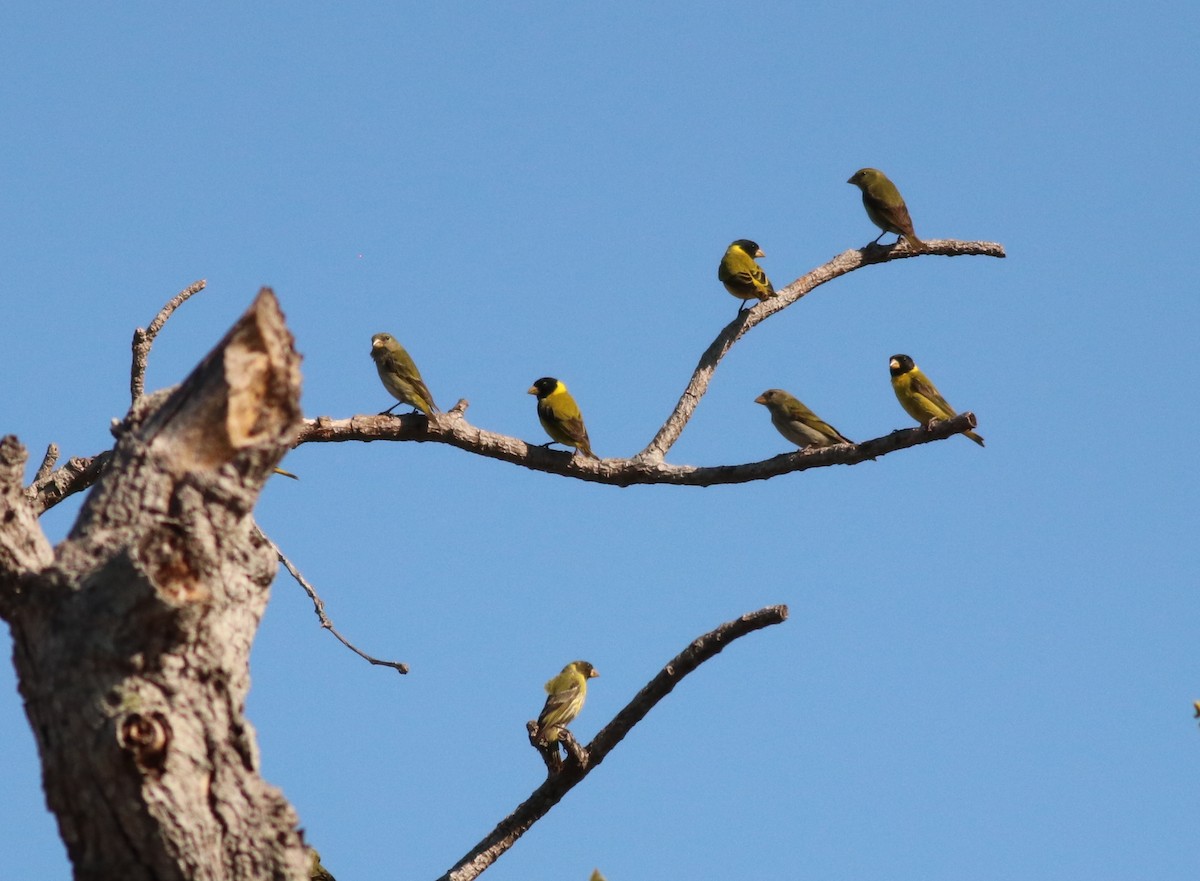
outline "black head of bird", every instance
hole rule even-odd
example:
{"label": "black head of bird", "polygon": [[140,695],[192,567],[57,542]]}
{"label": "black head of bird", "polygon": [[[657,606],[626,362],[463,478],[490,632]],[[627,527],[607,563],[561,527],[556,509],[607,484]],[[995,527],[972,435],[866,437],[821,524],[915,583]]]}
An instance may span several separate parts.
{"label": "black head of bird", "polygon": [[905,354],[896,354],[891,357],[889,364],[890,372],[892,376],[897,376],[902,375],[914,369],[915,364],[912,358]]}

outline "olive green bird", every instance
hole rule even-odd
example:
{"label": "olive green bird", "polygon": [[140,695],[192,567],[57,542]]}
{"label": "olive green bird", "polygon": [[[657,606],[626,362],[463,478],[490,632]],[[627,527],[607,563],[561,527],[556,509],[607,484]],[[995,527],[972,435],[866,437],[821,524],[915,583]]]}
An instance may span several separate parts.
{"label": "olive green bird", "polygon": [[552,439],[551,443],[559,443],[575,448],[587,457],[595,459],[600,458],[591,450],[590,441],[579,407],[564,383],[552,377],[544,377],[535,381],[526,392],[537,396],[537,414],[542,427]]}
{"label": "olive green bird", "polygon": [[[944,421],[957,415],[956,411],[950,406],[937,389],[907,354],[892,355],[889,364],[892,385],[897,398],[904,410],[927,430],[934,421]],[[966,431],[964,435],[983,447],[985,439],[974,431]]]}
{"label": "olive green bird", "polygon": [[860,187],[864,207],[869,218],[882,231],[873,243],[878,243],[884,234],[891,232],[904,237],[911,248],[921,249],[925,244],[915,235],[912,222],[905,202],[896,186],[882,171],[874,168],[862,168],[855,172],[846,182]]}
{"label": "olive green bird", "polygon": [[310,863],[309,870],[309,877],[310,881],[337,881],[334,877],[321,863],[320,855],[317,850],[313,848],[309,848]]}
{"label": "olive green bird", "polygon": [[378,333],[372,336],[371,357],[375,362],[379,376],[386,389],[398,402],[378,415],[388,414],[400,404],[409,405],[428,416],[439,411],[430,392],[413,360],[401,344],[388,333]]}
{"label": "olive green bird", "polygon": [[718,278],[729,293],[743,301],[739,308],[739,314],[751,299],[764,300],[775,296],[776,292],[767,276],[755,259],[766,256],[757,243],[746,239],[740,239],[730,244],[720,262],[718,270]]}
{"label": "olive green bird", "polygon": [[587,661],[577,660],[566,665],[560,673],[548,681],[544,686],[548,695],[537,721],[543,739],[549,744],[560,740],[562,730],[577,717],[583,706],[586,698],[588,680],[599,676],[598,671]]}
{"label": "olive green bird", "polygon": [[853,443],[788,392],[780,389],[769,389],[754,399],[756,403],[766,406],[770,414],[771,422],[784,438],[802,448],[830,446],[843,443]]}

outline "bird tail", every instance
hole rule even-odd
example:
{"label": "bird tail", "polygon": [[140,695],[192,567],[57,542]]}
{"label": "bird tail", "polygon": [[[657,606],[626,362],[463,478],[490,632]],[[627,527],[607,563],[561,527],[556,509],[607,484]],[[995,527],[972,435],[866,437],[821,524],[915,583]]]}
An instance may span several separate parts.
{"label": "bird tail", "polygon": [[926,246],[924,242],[918,238],[915,234],[905,234],[904,238],[909,247],[918,251],[925,250]]}
{"label": "bird tail", "polygon": [[982,447],[985,447],[984,438],[972,430],[964,433],[964,435]]}

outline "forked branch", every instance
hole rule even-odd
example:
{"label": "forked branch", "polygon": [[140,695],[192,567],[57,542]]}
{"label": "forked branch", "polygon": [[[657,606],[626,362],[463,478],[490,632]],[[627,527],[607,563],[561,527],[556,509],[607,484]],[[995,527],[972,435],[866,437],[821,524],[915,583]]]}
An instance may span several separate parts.
{"label": "forked branch", "polygon": [[642,461],[661,461],[668,449],[677,441],[707,389],[711,378],[719,363],[737,341],[756,325],[798,301],[821,285],[862,267],[902,259],[928,255],[955,256],[975,255],[1002,258],[1006,256],[1003,246],[997,243],[950,240],[925,241],[923,250],[917,251],[905,245],[880,246],[872,244],[863,248],[847,250],[783,288],[776,296],[739,315],[723,329],[702,355],[690,380],[671,414],[650,443],[634,459]]}
{"label": "forked branch", "polygon": [[[517,438],[476,428],[465,421],[466,400],[460,401],[453,410],[427,420],[424,416],[355,416],[344,419],[307,419],[295,445],[305,443],[383,440],[441,442],[484,456],[546,472],[609,485],[660,484],[705,486],[753,481],[835,464],[851,465],[922,443],[940,440],[975,427],[975,416],[966,412],[931,428],[902,430],[863,443],[788,453],[757,462],[707,467],[665,464],[664,457],[689,422],[721,359],[755,325],[803,298],[822,284],[865,266],[920,256],[1006,256],[1002,244],[953,240],[928,240],[920,252],[901,244],[889,246],[872,245],[846,251],[783,288],[778,295],[741,314],[718,334],[701,358],[677,404],[648,445],[632,458],[593,460],[528,444]],[[90,458],[74,458],[57,470],[40,474],[25,492],[38,514],[93,483],[110,455],[106,452]],[[154,338],[177,307],[205,286],[200,280],[171,298],[147,329],[135,331],[131,386],[135,402],[142,398],[147,358]]]}
{"label": "forked branch", "polygon": [[131,369],[131,398],[134,403],[144,394],[144,384],[149,354],[154,340],[174,311],[188,299],[206,287],[206,280],[198,280],[180,292],[165,304],[147,328],[136,328],[132,343],[133,355]]}

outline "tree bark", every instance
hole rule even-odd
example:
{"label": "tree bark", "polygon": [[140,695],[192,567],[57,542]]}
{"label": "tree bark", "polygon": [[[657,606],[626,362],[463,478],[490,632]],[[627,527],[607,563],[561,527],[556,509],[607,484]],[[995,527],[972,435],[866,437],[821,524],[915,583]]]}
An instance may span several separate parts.
{"label": "tree bark", "polygon": [[259,535],[251,515],[262,485],[297,435],[301,421],[299,359],[274,295],[266,288],[222,340],[180,387],[137,399],[126,420],[113,428],[118,441],[67,539],[52,551],[20,486],[27,455],[14,436],[0,440],[0,613],[12,628],[19,686],[41,757],[44,787],[78,879],[109,881],[307,878],[307,857],[292,807],[261,776],[254,732],[244,715],[249,653],[277,565],[274,549]]}

